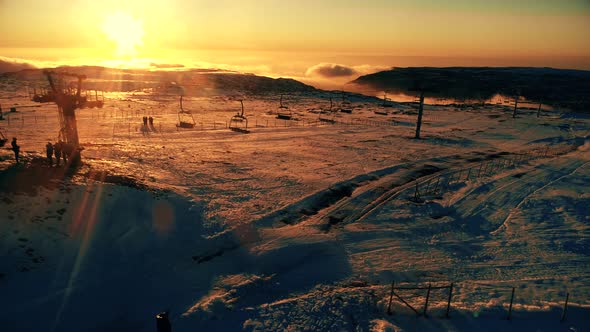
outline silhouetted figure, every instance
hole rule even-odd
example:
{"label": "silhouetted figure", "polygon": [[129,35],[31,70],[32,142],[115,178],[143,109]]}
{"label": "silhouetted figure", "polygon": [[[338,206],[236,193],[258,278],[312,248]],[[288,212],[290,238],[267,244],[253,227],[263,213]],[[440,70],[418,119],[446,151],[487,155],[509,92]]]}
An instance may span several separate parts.
{"label": "silhouetted figure", "polygon": [[147,127],[148,121],[148,117],[144,116],[143,119],[143,123],[144,127]]}
{"label": "silhouetted figure", "polygon": [[17,163],[21,162],[19,160],[20,147],[21,146],[17,145],[17,138],[15,137],[13,137],[13,139],[11,143],[13,152],[14,152],[15,156],[16,163]]}
{"label": "silhouetted figure", "polygon": [[171,325],[168,316],[169,312],[162,312],[156,315],[157,332],[171,332]]}
{"label": "silhouetted figure", "polygon": [[67,165],[68,161],[72,162],[71,161],[74,150],[74,146],[70,143],[63,143],[62,146],[62,155],[64,160],[64,164]]}
{"label": "silhouetted figure", "polygon": [[46,154],[49,165],[51,168],[53,165],[53,153],[54,151],[53,146],[51,142],[48,142],[46,145]]}
{"label": "silhouetted figure", "polygon": [[58,142],[54,144],[54,154],[56,161],[56,166],[60,166],[60,161],[62,153],[63,143],[60,139]]}
{"label": "silhouetted figure", "polygon": [[153,127],[154,126],[153,121],[153,117],[149,116],[151,117],[148,118],[150,127]]}

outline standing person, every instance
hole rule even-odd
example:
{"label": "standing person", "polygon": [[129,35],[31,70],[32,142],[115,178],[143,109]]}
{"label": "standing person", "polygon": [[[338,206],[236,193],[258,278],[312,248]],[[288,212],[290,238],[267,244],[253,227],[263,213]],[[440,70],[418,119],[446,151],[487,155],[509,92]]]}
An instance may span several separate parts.
{"label": "standing person", "polygon": [[67,165],[68,161],[68,157],[70,157],[71,151],[70,145],[71,144],[62,142],[62,156],[64,161],[64,165],[68,166]]}
{"label": "standing person", "polygon": [[147,127],[148,119],[145,115],[143,118],[143,123],[144,127]]}
{"label": "standing person", "polygon": [[56,161],[56,166],[60,166],[60,162],[62,151],[63,142],[60,139],[58,142],[54,144],[54,154]]}
{"label": "standing person", "polygon": [[149,120],[149,124],[151,128],[152,127],[154,126],[153,121],[153,117],[150,116],[148,120]]}
{"label": "standing person", "polygon": [[53,165],[53,155],[54,151],[53,146],[51,142],[48,142],[46,145],[46,154],[48,162],[51,168]]}
{"label": "standing person", "polygon": [[17,145],[17,138],[15,137],[13,137],[13,139],[11,143],[13,152],[14,152],[15,156],[16,163],[19,163],[19,159],[20,147],[21,146]]}

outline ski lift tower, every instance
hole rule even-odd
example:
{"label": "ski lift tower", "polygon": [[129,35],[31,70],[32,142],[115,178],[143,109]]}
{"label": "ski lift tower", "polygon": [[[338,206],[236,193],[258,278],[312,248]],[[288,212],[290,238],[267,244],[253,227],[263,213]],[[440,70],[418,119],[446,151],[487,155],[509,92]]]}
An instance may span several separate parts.
{"label": "ski lift tower", "polygon": [[[80,150],[75,111],[84,105],[86,98],[81,96],[82,81],[87,77],[84,75],[61,72],[54,72],[46,70],[44,73],[49,83],[57,105],[60,124],[60,129],[59,136],[65,143],[64,152],[69,152],[71,160],[79,161],[79,152]],[[74,89],[70,86],[64,85],[64,78],[71,77],[78,79]]]}

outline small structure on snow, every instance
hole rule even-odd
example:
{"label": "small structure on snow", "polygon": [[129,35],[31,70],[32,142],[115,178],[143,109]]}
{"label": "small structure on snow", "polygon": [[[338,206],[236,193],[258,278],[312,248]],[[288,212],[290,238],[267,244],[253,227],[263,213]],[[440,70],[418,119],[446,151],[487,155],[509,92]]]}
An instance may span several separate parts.
{"label": "small structure on snow", "polygon": [[335,123],[335,113],[336,113],[333,108],[333,101],[331,96],[330,99],[330,105],[329,109],[322,109],[319,113],[319,115],[318,120],[324,122],[331,123]]}
{"label": "small structure on snow", "polygon": [[239,112],[231,118],[229,124],[229,128],[230,130],[242,133],[249,133],[248,126],[248,120],[246,116],[244,114],[244,109],[243,100],[239,100],[241,104],[241,112]]}
{"label": "small structure on snow", "polygon": [[283,105],[283,96],[281,93],[280,98],[280,105],[277,114],[276,118],[279,119],[287,120],[291,120],[293,116],[293,114],[291,110],[288,106]]}
{"label": "small structure on snow", "polygon": [[189,129],[194,128],[194,127],[196,123],[192,114],[193,113],[183,108],[183,97],[181,94],[179,102],[180,109],[178,112],[178,117],[179,121],[177,125],[176,124],[177,128],[182,128]]}

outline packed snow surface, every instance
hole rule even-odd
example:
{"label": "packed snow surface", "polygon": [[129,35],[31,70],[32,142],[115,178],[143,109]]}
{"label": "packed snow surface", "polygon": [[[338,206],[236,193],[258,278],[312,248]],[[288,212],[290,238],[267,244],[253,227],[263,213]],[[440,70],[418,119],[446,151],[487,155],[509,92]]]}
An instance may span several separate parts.
{"label": "packed snow surface", "polygon": [[[193,129],[176,128],[178,105],[174,97],[139,94],[110,94],[103,109],[84,109],[77,112],[84,164],[73,174],[43,165],[45,143],[56,140],[58,122],[55,104],[34,105],[20,92],[2,93],[6,120],[0,121],[0,129],[7,138],[18,137],[24,163],[15,167],[11,150],[0,150],[0,325],[3,331],[155,331],[155,314],[169,309],[173,331],[422,331],[426,330],[473,331],[589,331],[590,279],[590,185],[589,118],[553,111],[520,110],[516,118],[503,106],[489,105],[460,110],[447,106],[426,106],[421,140],[413,139],[416,110],[406,104],[384,109],[373,99],[352,99],[352,113],[320,114],[328,102],[319,95],[299,95],[287,100],[293,110],[293,120],[276,119],[278,100],[273,96],[250,97],[244,101],[249,134],[229,130],[230,118],[240,110],[240,103],[227,98],[185,98],[184,107],[191,110],[196,124]],[[435,287],[430,294],[427,317],[416,315],[401,299],[423,314],[427,285]],[[446,189],[429,194],[424,189],[428,179],[428,186],[447,181]],[[454,284],[449,320],[445,317],[450,283]],[[392,281],[398,289],[391,301],[391,315],[387,315]],[[510,320],[506,320],[512,289],[516,290]],[[560,323],[565,299],[569,292],[569,306],[565,320]],[[153,116],[154,127],[142,125],[142,116]],[[6,113],[7,101],[17,106],[17,113]],[[415,178],[420,180],[422,194],[416,199]]]}

